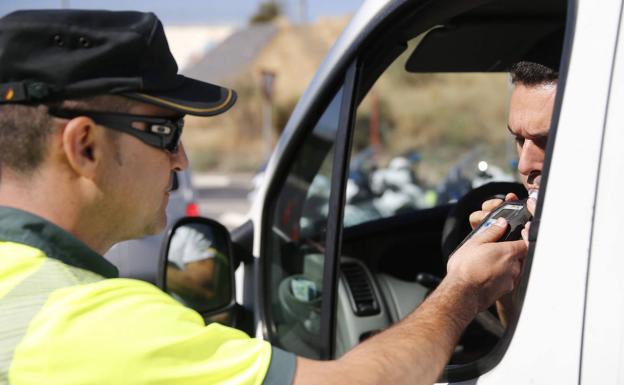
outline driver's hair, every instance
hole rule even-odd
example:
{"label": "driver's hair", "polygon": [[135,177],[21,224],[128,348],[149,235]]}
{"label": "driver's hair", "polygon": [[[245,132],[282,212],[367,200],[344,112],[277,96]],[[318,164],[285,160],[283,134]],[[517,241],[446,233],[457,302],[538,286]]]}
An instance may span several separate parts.
{"label": "driver's hair", "polygon": [[[48,109],[52,107],[59,107],[73,109],[127,113],[136,102],[125,97],[110,95],[101,95],[82,99],[61,101],[56,103],[50,103],[38,105],[30,105],[8,104],[0,105],[0,165],[0,169],[7,169],[26,176],[32,174],[41,164],[45,158],[48,140],[54,129],[54,118],[48,114]],[[106,130],[107,135],[114,139],[118,133],[113,130]]]}
{"label": "driver's hair", "polygon": [[539,63],[525,61],[521,61],[512,65],[510,72],[512,84],[521,84],[527,86],[534,86],[544,84],[556,84],[559,77],[559,73],[551,68]]}

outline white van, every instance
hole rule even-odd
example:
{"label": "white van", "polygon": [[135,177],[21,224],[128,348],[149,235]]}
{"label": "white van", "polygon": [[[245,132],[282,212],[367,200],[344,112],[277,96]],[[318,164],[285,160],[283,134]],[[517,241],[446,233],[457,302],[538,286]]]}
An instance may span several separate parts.
{"label": "white van", "polygon": [[[417,306],[444,274],[445,257],[468,231],[467,214],[488,195],[518,187],[508,181],[483,194],[467,194],[475,185],[469,170],[483,172],[484,161],[511,175],[505,109],[510,87],[504,71],[513,63],[532,55],[553,60],[559,67],[560,77],[538,207],[530,236],[531,244],[519,291],[518,315],[505,330],[486,318],[475,321],[466,331],[440,381],[487,384],[624,384],[624,256],[618,240],[624,235],[624,212],[620,212],[619,192],[624,190],[624,34],[621,28],[623,0],[369,0],[364,3],[327,56],[292,115],[272,157],[252,209],[251,221],[232,233],[233,255],[244,266],[237,276],[239,306],[232,308],[233,324],[280,347],[311,358],[334,359],[381,329],[387,328]],[[370,175],[411,150],[419,153],[408,182],[422,191],[410,190],[415,198],[399,205],[378,206],[386,190],[366,191]],[[359,174],[349,165],[370,146],[375,146],[374,166]],[[386,188],[394,193],[404,187],[395,181]],[[408,84],[414,92],[394,93]],[[348,183],[355,183],[360,190],[348,192]]]}

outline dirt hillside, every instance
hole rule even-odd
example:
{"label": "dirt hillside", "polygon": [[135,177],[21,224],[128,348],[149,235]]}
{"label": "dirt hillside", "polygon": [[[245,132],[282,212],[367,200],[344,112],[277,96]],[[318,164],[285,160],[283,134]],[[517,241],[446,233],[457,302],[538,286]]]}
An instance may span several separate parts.
{"label": "dirt hillside", "polygon": [[[307,25],[292,25],[281,19],[276,24],[278,30],[239,73],[226,79],[210,79],[234,88],[238,93],[238,101],[231,111],[219,117],[188,120],[183,139],[195,169],[229,171],[254,171],[265,161],[266,150],[262,138],[262,99],[260,91],[261,71],[271,71],[275,73],[273,117],[274,139],[279,135],[297,101],[307,86],[325,55],[348,22],[348,18],[331,18]],[[486,139],[494,144],[500,143],[502,149],[509,136],[504,129],[506,116],[508,81],[506,75],[467,74],[462,75],[410,74],[404,71],[405,61],[414,46],[411,46],[385,73],[372,90],[381,105],[381,128],[394,133],[388,136],[387,146],[394,147],[394,153],[409,149],[433,149],[443,142],[453,153],[465,150]],[[367,125],[370,117],[370,101],[368,96],[359,107],[357,125]],[[443,158],[440,163],[442,168],[452,160]],[[441,151],[435,150],[431,156],[442,157]]]}
{"label": "dirt hillside", "polygon": [[260,91],[260,82],[262,70],[275,72],[274,94],[275,104],[273,112],[274,139],[278,136],[292,109],[310,81],[323,58],[348,22],[348,17],[321,19],[314,24],[302,25],[293,25],[284,20],[278,20],[277,24],[278,30],[272,39],[246,67],[236,76],[220,80],[221,83],[234,88],[238,94],[238,103],[226,114],[213,118],[191,118],[187,120],[184,137],[185,146],[189,150],[194,169],[217,169],[226,171],[253,170],[260,166],[264,160],[264,153],[260,127],[262,120],[261,111],[262,101]]}

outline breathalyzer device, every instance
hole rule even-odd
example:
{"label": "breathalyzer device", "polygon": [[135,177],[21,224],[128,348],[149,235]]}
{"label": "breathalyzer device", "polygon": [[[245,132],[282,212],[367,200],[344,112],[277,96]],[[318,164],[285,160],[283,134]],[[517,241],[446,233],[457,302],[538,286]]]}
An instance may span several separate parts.
{"label": "breathalyzer device", "polygon": [[521,239],[521,232],[525,225],[532,217],[526,205],[526,199],[522,200],[504,202],[490,213],[481,223],[481,224],[472,231],[457,247],[454,252],[464,244],[470,238],[493,225],[498,218],[502,217],[506,219],[508,224],[506,231],[497,242],[508,241],[512,241]]}

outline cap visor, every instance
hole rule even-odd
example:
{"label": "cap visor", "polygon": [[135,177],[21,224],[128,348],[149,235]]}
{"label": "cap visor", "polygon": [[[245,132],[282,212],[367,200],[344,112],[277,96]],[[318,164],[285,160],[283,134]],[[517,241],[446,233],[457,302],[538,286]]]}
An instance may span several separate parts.
{"label": "cap visor", "polygon": [[149,91],[129,93],[124,93],[123,95],[146,103],[156,105],[186,114],[200,116],[211,116],[220,114],[226,111],[236,103],[236,93],[232,90],[219,86],[178,75],[182,81],[182,85],[172,90],[162,91]]}

